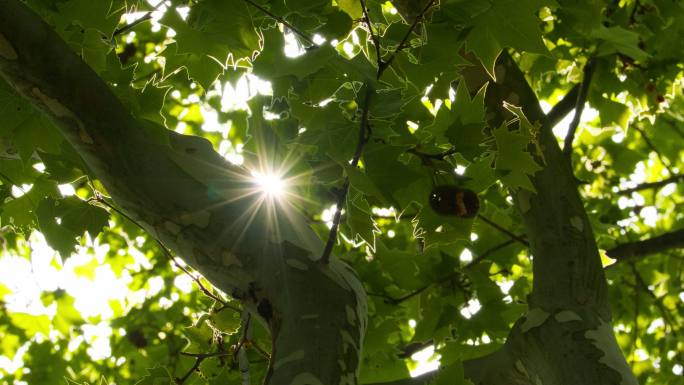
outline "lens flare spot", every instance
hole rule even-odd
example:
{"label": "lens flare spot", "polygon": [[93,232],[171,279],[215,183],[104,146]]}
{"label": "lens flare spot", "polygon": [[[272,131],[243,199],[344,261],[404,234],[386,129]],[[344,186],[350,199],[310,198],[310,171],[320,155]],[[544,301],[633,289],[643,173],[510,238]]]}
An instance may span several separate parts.
{"label": "lens flare spot", "polygon": [[264,194],[270,197],[277,198],[283,195],[285,191],[285,183],[283,179],[278,175],[271,173],[263,173],[254,171],[252,173],[253,181]]}

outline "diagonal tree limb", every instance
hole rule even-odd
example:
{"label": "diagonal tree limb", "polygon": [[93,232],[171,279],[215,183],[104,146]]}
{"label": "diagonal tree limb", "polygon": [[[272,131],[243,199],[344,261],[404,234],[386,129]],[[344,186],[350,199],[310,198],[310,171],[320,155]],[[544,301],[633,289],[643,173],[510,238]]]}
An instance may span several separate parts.
{"label": "diagonal tree limb", "polygon": [[379,69],[383,66],[383,63],[381,55],[381,50],[379,37],[377,33],[373,29],[373,28],[368,11],[366,0],[359,0],[363,11],[363,17],[372,41],[375,48],[376,56],[376,61]]}
{"label": "diagonal tree limb", "polygon": [[576,103],[580,88],[580,84],[576,84],[576,85],[572,87],[570,91],[567,92],[563,99],[553,106],[546,116],[549,123],[549,127],[554,127],[569,113],[575,108]]}
{"label": "diagonal tree limb", "polygon": [[673,183],[677,183],[684,180],[684,174],[675,174],[668,178],[659,181],[643,183],[636,186],[632,188],[628,188],[623,190],[618,191],[617,194],[622,195],[628,195],[634,192],[649,189],[659,189],[669,184]]}
{"label": "diagonal tree limb", "polygon": [[572,152],[572,147],[576,132],[580,122],[583,110],[585,105],[595,66],[594,58],[592,58],[586,63],[583,72],[584,76],[577,95],[575,106],[575,114],[568,128],[564,141],[563,152],[569,160]]}
{"label": "diagonal tree limb", "polygon": [[[215,151],[207,140],[174,132],[136,119],[106,83],[85,63],[59,35],[21,0],[0,0],[0,78],[51,121],[83,159],[89,169],[103,184],[118,207],[213,284],[217,288],[237,299],[260,319],[270,332],[274,346],[270,369],[264,385],[291,384],[302,373],[322,384],[340,383],[349,370],[355,371],[361,363],[361,347],[367,320],[366,296],[361,283],[349,267],[334,257],[324,266],[315,262],[324,247],[301,213],[292,211],[287,215],[276,215],[278,234],[274,234],[266,208],[259,209],[260,193],[245,197],[244,190],[255,188],[248,169],[230,164]],[[277,368],[275,362],[296,353],[298,360]],[[250,122],[256,130],[260,129],[257,115]],[[302,314],[319,314],[317,318],[301,319]]]}
{"label": "diagonal tree limb", "polygon": [[684,248],[684,228],[647,239],[628,243],[624,243],[606,251],[607,255],[611,258],[619,261],[630,260],[649,255],[674,249],[680,249]]}

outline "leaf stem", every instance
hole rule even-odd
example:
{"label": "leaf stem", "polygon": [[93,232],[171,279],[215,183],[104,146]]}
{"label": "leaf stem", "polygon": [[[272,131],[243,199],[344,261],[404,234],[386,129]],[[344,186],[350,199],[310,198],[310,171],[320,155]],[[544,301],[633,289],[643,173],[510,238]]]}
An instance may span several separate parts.
{"label": "leaf stem", "polygon": [[430,8],[436,3],[436,0],[429,0],[428,2],[418,15],[416,17],[406,33],[400,43],[395,49],[390,56],[386,61],[382,63],[378,70],[378,78],[381,76],[385,69],[389,67],[393,61],[398,52],[406,48],[409,38],[411,34]]}
{"label": "leaf stem", "polygon": [[[240,310],[231,306],[214,294],[209,291],[201,282],[199,278],[195,276],[190,272],[184,266],[180,265],[169,249],[159,240],[155,239],[156,242],[159,246],[164,254],[171,260],[174,265],[180,269],[192,279],[198,286],[201,292],[208,297],[216,301],[222,305],[221,311],[225,308],[230,308],[237,311]],[[95,195],[95,197],[89,200],[103,204],[144,231],[146,231],[142,226],[125,213],[104,199],[100,193],[93,188]]]}
{"label": "leaf stem", "polygon": [[[362,113],[357,144],[353,158],[350,163],[351,167],[357,167],[366,144],[370,138],[371,134],[371,129],[369,123],[369,116],[370,100],[374,92],[368,81],[365,85],[365,96],[361,107]],[[331,253],[337,238],[337,234],[341,218],[341,212],[347,196],[350,182],[347,176],[341,190],[337,195],[336,210],[333,218],[333,222],[321,259],[322,264],[328,264]]]}
{"label": "leaf stem", "polygon": [[366,0],[358,0],[360,1],[363,12],[365,23],[368,27],[368,31],[370,35],[374,45],[376,53],[376,57],[378,68],[378,79],[381,74],[380,69],[383,65],[381,55],[381,51],[379,37],[373,30],[372,24],[369,16],[368,9],[366,4]]}
{"label": "leaf stem", "polygon": [[284,19],[283,17],[276,15],[257,3],[252,0],[242,0],[260,11],[285,26],[304,40],[311,46],[315,46],[316,45],[314,41],[307,34],[295,27]]}

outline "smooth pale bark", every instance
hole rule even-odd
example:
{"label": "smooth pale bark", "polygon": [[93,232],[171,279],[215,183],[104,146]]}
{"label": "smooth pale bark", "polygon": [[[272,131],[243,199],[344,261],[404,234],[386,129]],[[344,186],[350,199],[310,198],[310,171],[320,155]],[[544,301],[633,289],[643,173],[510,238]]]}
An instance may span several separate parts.
{"label": "smooth pale bark", "polygon": [[209,142],[200,138],[180,135],[134,119],[101,79],[85,64],[49,26],[18,0],[0,0],[0,76],[21,95],[49,117],[83,158],[94,175],[100,179],[119,207],[191,266],[199,271],[218,288],[238,299],[267,325],[272,334],[274,352],[266,382],[270,385],[299,384],[303,385],[356,384],[362,343],[367,320],[366,300],[361,283],[350,268],[334,258],[329,265],[318,263],[323,246],[303,217],[294,210],[285,208],[269,208],[251,181],[248,170],[228,164],[214,152]]}
{"label": "smooth pale bark", "polygon": [[[464,363],[465,377],[477,385],[573,385],[578,384],[633,385],[637,383],[618,346],[613,333],[604,274],[592,229],[578,193],[576,182],[568,161],[563,155],[551,130],[554,123],[545,116],[534,93],[510,56],[503,52],[496,64],[496,80],[492,80],[474,56],[466,55],[474,64],[463,71],[465,81],[473,94],[487,83],[486,102],[490,127],[497,127],[505,120],[515,117],[503,106],[504,101],[523,108],[526,119],[539,126],[536,138],[537,143],[528,148],[543,168],[532,177],[535,193],[524,190],[512,191],[515,205],[523,219],[533,261],[533,291],[528,297],[528,313],[515,323],[503,347],[494,353]],[[374,385],[429,385],[436,372],[418,377]]]}
{"label": "smooth pale bark", "polygon": [[466,375],[476,384],[638,384],[626,362],[613,333],[605,279],[593,232],[577,189],[577,185],[568,159],[564,157],[551,130],[553,123],[542,112],[539,102],[524,76],[510,56],[505,51],[499,58],[495,67],[496,81],[490,78],[476,59],[471,58],[474,64],[463,72],[470,91],[474,92],[487,83],[486,103],[490,125],[496,127],[504,120],[514,116],[503,107],[504,101],[516,106],[521,106],[527,119],[538,127],[535,144],[530,145],[529,149],[543,169],[531,178],[535,192],[519,189],[512,192],[516,207],[523,219],[533,261],[533,291],[528,297],[529,312],[514,325],[504,347],[491,355],[465,364]]}
{"label": "smooth pale bark", "polygon": [[[260,200],[259,194],[244,195],[251,187],[248,171],[225,163],[205,140],[168,133],[160,140],[147,125],[135,120],[104,84],[45,23],[17,0],[0,0],[0,74],[18,93],[49,115],[112,195],[118,205],[220,289],[239,299],[269,327],[274,339],[274,357],[266,384],[356,384],[360,353],[366,322],[366,303],[361,284],[350,269],[335,259],[328,266],[316,262],[322,246],[299,214],[278,209],[278,234],[266,210],[254,211]],[[530,122],[542,124],[538,136],[539,148],[531,148],[545,168],[532,178],[537,193],[514,191],[515,204],[523,217],[534,260],[534,288],[529,298],[529,311],[513,328],[505,346],[493,354],[463,363],[467,377],[477,384],[637,384],[613,337],[605,280],[593,234],[578,193],[572,172],[562,154],[534,95],[513,61],[505,53],[496,65],[497,82],[492,82],[479,64],[464,71],[469,88],[475,91],[489,81],[486,101],[494,124],[504,119],[503,100],[522,106]],[[425,384],[431,376],[392,382],[393,385]]]}

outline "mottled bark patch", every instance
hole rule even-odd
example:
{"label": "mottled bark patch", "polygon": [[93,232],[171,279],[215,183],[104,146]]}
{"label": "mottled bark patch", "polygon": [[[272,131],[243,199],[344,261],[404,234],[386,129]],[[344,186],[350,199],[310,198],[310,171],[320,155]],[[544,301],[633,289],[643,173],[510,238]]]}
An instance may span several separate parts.
{"label": "mottled bark patch", "polygon": [[5,35],[0,34],[0,56],[8,60],[17,60],[18,58],[17,52],[16,52],[11,44],[4,36]]}

